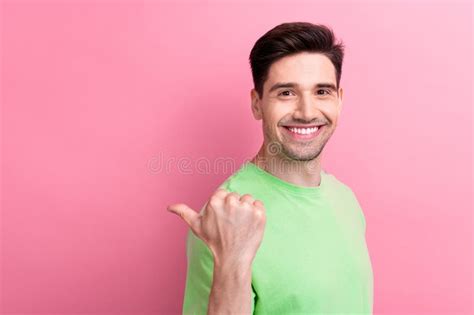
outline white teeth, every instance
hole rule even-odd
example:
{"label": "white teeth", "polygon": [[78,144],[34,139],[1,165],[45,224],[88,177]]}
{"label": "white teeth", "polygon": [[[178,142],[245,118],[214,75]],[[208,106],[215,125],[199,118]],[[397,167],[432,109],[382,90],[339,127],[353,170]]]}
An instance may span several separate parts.
{"label": "white teeth", "polygon": [[318,129],[318,127],[314,127],[312,128],[289,128],[289,130],[295,133],[302,134],[311,134],[317,131]]}

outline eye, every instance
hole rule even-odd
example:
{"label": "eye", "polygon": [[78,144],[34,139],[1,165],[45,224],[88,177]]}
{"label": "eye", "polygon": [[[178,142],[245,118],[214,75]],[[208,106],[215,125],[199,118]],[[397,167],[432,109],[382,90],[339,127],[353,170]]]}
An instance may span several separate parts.
{"label": "eye", "polygon": [[285,96],[289,96],[291,95],[285,94],[282,93],[291,92],[290,90],[285,90],[281,92],[277,95],[280,96],[280,95]]}
{"label": "eye", "polygon": [[[317,91],[318,93],[318,95],[329,95],[330,93],[330,91],[329,90],[321,89]],[[323,92],[322,94],[318,92]]]}

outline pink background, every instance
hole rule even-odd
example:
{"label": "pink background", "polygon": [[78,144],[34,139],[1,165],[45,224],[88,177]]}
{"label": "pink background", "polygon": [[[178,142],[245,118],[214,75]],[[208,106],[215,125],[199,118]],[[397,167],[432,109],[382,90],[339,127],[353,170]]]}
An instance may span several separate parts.
{"label": "pink background", "polygon": [[[341,84],[345,90],[343,110],[338,129],[325,149],[323,166],[352,188],[361,202],[367,221],[367,240],[373,264],[375,281],[374,312],[390,314],[472,314],[472,192],[472,117],[472,4],[468,2],[325,2],[266,1],[227,2],[101,1],[4,1],[2,7],[2,126],[1,281],[2,313],[115,314],[180,314],[186,274],[185,239],[187,228],[179,218],[165,211],[168,203],[185,202],[199,210],[209,195],[244,160],[254,155],[262,140],[260,124],[251,117],[249,92],[252,86],[248,55],[256,39],[281,22],[306,21],[330,25],[347,46]],[[234,168],[227,171],[197,171],[197,161],[214,163],[219,157],[234,161]],[[160,161],[169,161],[169,169],[159,169]]]}

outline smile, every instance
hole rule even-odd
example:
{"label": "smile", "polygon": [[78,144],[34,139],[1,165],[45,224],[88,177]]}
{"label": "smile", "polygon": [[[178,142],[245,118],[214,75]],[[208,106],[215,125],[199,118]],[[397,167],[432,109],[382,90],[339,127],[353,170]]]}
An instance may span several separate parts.
{"label": "smile", "polygon": [[320,131],[324,128],[324,124],[320,126],[303,127],[289,126],[284,126],[283,128],[290,137],[295,140],[310,140],[315,138],[322,132]]}
{"label": "smile", "polygon": [[314,133],[319,129],[318,127],[308,128],[296,128],[290,127],[288,128],[291,132],[299,134],[310,134]]}

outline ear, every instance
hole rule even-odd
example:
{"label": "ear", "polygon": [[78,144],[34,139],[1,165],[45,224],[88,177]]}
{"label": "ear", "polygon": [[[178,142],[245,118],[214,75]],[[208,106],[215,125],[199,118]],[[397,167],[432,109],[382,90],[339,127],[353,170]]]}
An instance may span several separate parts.
{"label": "ear", "polygon": [[251,103],[251,108],[253,115],[256,120],[260,120],[262,119],[262,115],[261,104],[258,94],[255,89],[253,89],[250,91]]}
{"label": "ear", "polygon": [[343,89],[344,88],[340,87],[338,93],[338,112],[339,112],[338,114],[340,115],[342,110],[343,98]]}

